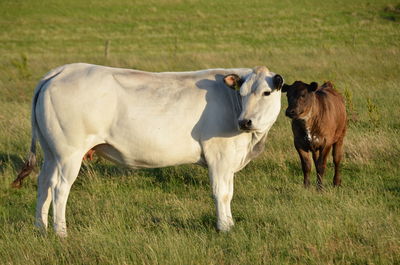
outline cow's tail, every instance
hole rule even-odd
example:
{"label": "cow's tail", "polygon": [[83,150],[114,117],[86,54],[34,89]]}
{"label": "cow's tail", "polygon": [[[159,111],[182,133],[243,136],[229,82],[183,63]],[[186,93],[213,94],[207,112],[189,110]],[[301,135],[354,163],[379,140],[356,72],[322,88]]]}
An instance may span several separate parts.
{"label": "cow's tail", "polygon": [[16,179],[12,182],[11,186],[14,188],[18,188],[22,187],[22,183],[25,178],[32,172],[36,164],[36,148],[38,129],[37,121],[36,116],[36,111],[35,111],[39,95],[46,83],[53,78],[62,72],[63,67],[59,67],[46,75],[39,83],[35,89],[34,96],[32,101],[31,122],[32,134],[30,150],[27,161],[24,164]]}

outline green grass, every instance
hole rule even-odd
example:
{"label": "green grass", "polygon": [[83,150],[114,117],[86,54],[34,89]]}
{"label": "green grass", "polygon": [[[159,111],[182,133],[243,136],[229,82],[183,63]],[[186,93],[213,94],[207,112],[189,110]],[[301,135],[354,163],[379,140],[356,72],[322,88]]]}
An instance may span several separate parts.
{"label": "green grass", "polygon": [[[0,4],[0,264],[400,264],[400,74],[400,24],[398,18],[399,3],[385,0],[323,1],[312,0],[254,1],[197,1],[191,0],[149,1],[58,1],[52,0],[28,1],[2,0]],[[36,195],[36,173],[19,191],[9,187],[28,151],[30,142],[30,102],[36,82],[49,70],[60,65],[77,61],[153,71],[180,71],[219,67],[252,67],[265,64],[273,71],[282,74],[288,83],[298,80],[309,82],[331,80],[339,91],[344,93],[352,112],[345,147],[343,170],[343,187],[336,189],[330,187],[333,172],[331,161],[325,179],[326,191],[320,193],[313,189],[303,189],[299,161],[293,146],[289,120],[282,113],[269,134],[265,153],[236,175],[233,211],[237,226],[229,233],[217,233],[214,226],[216,219],[206,170],[195,166],[185,166],[148,170],[130,170],[121,168],[103,160],[85,164],[71,192],[66,211],[70,236],[62,241],[51,231],[43,237],[33,226]],[[108,56],[104,53],[107,40],[109,44]],[[287,99],[283,96],[282,101],[285,109]]]}

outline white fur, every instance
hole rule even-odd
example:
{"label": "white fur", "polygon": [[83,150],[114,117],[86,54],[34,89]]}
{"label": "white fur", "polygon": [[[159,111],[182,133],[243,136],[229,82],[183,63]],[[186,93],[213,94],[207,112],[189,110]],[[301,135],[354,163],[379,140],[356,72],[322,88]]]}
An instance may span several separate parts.
{"label": "white fur", "polygon": [[[310,143],[312,141],[313,137],[311,135],[310,130],[307,126],[306,129],[306,133],[307,139]],[[314,137],[315,139],[315,136]]]}
{"label": "white fur", "polygon": [[[280,108],[280,91],[274,91],[271,87],[273,74],[267,70],[256,73],[249,69],[219,69],[178,73],[152,73],[84,64],[73,64],[60,67],[53,71],[40,82],[36,90],[32,116],[33,131],[39,139],[44,153],[44,164],[38,178],[38,198],[36,216],[36,225],[47,229],[47,216],[51,202],[53,203],[54,229],[59,236],[67,236],[65,210],[70,189],[78,174],[84,154],[91,148],[95,147],[98,153],[116,162],[135,168],[148,168],[195,163],[207,166],[217,211],[217,226],[219,230],[227,231],[234,225],[230,205],[233,194],[233,179],[234,173],[244,167],[250,160],[248,155],[256,144],[266,135],[279,114]],[[242,98],[243,104],[237,104],[241,99],[237,93],[223,84],[222,77],[232,73],[245,77],[247,89]],[[237,129],[238,118],[252,118],[255,130],[250,133],[242,132]],[[273,91],[270,96],[264,97],[260,93],[264,90]]]}

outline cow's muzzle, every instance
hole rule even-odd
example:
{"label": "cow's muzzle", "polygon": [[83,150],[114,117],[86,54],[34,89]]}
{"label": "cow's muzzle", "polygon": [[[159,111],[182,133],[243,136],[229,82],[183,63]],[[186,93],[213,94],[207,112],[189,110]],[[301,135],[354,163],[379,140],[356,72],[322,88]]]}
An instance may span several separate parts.
{"label": "cow's muzzle", "polygon": [[285,115],[290,118],[292,119],[296,117],[297,115],[295,110],[293,109],[288,109],[290,108],[286,109]]}
{"label": "cow's muzzle", "polygon": [[239,120],[238,123],[240,130],[245,131],[251,131],[252,129],[252,121],[247,119],[242,119],[244,120]]}

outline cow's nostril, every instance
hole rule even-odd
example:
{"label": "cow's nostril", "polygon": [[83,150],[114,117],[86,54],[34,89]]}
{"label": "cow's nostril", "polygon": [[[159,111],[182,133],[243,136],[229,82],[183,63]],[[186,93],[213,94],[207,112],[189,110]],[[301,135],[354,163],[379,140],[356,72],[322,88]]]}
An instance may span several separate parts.
{"label": "cow's nostril", "polygon": [[250,130],[252,126],[252,121],[250,120],[244,119],[239,121],[239,126],[241,130]]}
{"label": "cow's nostril", "polygon": [[286,116],[291,117],[293,117],[295,114],[295,110],[292,109],[292,110],[287,109],[286,112]]}

